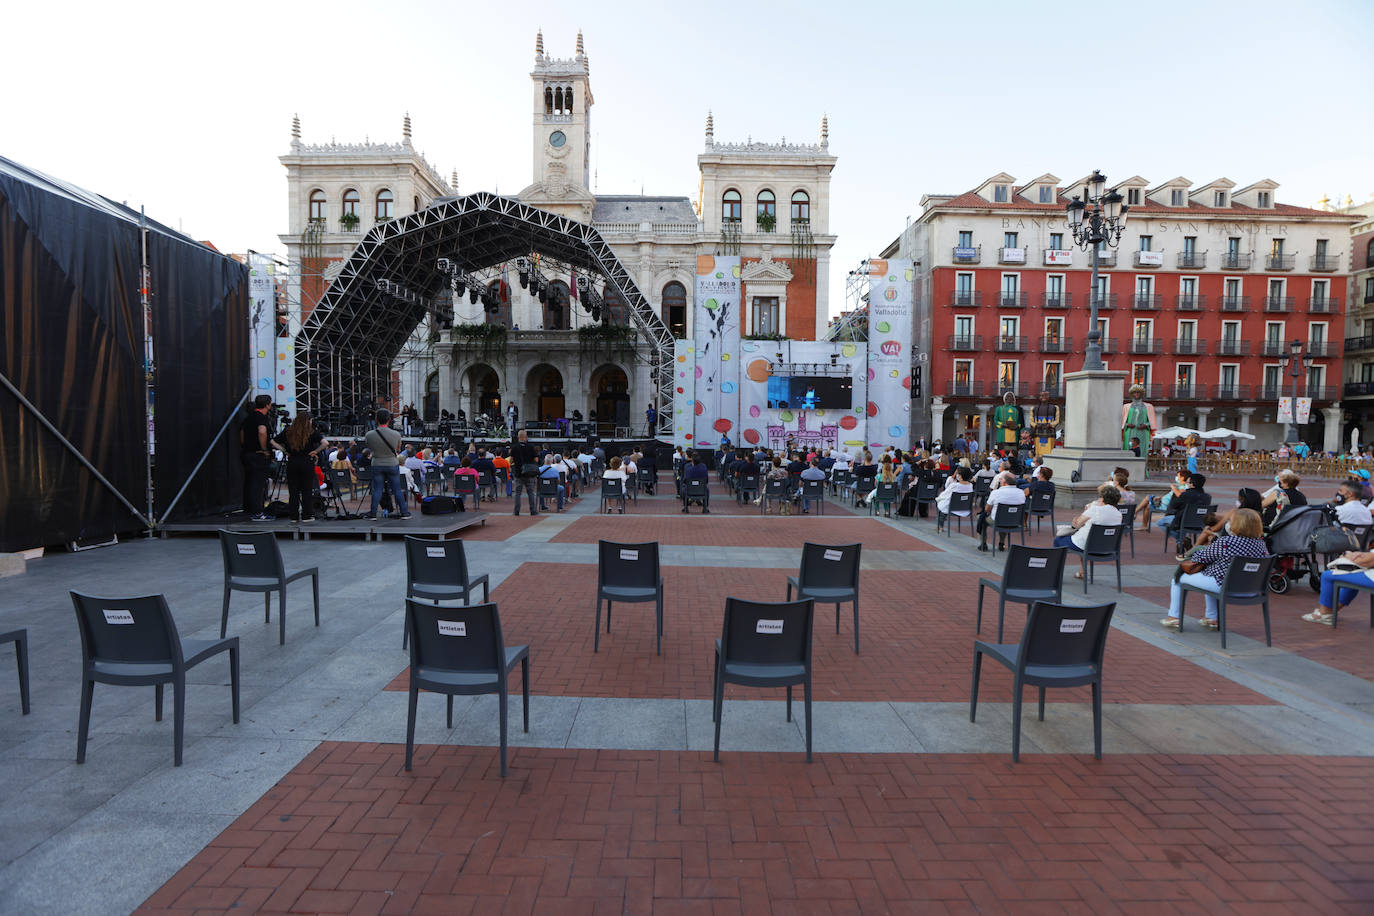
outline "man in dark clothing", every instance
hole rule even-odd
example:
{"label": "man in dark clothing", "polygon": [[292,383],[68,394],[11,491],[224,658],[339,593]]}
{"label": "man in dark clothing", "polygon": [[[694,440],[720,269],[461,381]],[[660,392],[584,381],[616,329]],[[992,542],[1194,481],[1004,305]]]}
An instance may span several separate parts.
{"label": "man in dark clothing", "polygon": [[514,489],[514,515],[518,516],[520,512],[521,490],[525,491],[528,500],[531,516],[538,516],[538,504],[537,497],[539,466],[535,449],[528,442],[528,432],[521,430],[510,451],[510,459]]}
{"label": "man in dark clothing", "polygon": [[268,444],[271,431],[271,422],[267,415],[273,402],[270,395],[259,395],[254,399],[253,408],[243,422],[240,431],[241,463],[243,467],[243,508],[255,522],[273,520],[265,511],[265,507],[269,472],[269,455]]}
{"label": "man in dark clothing", "polygon": [[1207,479],[1204,475],[1195,473],[1191,476],[1190,486],[1171,502],[1169,509],[1172,519],[1167,528],[1169,532],[1177,531],[1183,518],[1187,516],[1190,510],[1198,506],[1211,506],[1212,498],[1206,492],[1204,488]]}
{"label": "man in dark clothing", "polygon": [[803,461],[800,453],[794,453],[786,467],[789,474],[799,474],[807,468],[807,463]]}
{"label": "man in dark clothing", "polygon": [[[703,508],[703,514],[710,514],[709,505],[709,471],[700,455],[694,453],[691,457],[691,463],[684,469],[684,481],[701,480],[708,485],[701,500]],[[688,500],[684,496],[682,512],[688,513]]]}

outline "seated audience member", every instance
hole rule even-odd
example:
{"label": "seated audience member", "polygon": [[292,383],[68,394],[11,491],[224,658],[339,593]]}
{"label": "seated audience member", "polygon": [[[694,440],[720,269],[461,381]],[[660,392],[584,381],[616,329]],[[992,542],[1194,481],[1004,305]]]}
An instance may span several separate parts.
{"label": "seated audience member", "polygon": [[[557,512],[564,512],[564,499],[567,491],[563,480],[564,470],[559,462],[555,460],[555,456],[551,454],[545,458],[544,463],[540,470],[539,475],[540,480],[550,480],[557,481]],[[540,498],[540,511],[546,511],[543,498]]]}
{"label": "seated audience member", "polygon": [[876,480],[879,470],[878,466],[874,462],[871,452],[865,450],[863,454],[861,463],[857,464],[853,468],[856,480],[868,478]]}
{"label": "seated audience member", "polygon": [[947,481],[943,490],[936,498],[937,522],[940,516],[948,514],[951,497],[956,493],[971,493],[973,488],[972,482],[973,472],[968,467],[959,467]]}
{"label": "seated audience member", "polygon": [[1352,482],[1346,482],[1341,484],[1333,502],[1337,519],[1342,526],[1367,526],[1374,523],[1369,507],[1360,501],[1357,485]]}
{"label": "seated audience member", "polygon": [[1227,526],[1237,510],[1246,509],[1260,513],[1262,498],[1259,492],[1251,488],[1241,488],[1238,492],[1238,496],[1234,507],[1220,513],[1204,530],[1195,541],[1195,547],[1202,547],[1228,532]]}
{"label": "seated audience member", "polygon": [[1283,469],[1274,477],[1275,485],[1265,492],[1262,497],[1261,518],[1266,528],[1271,527],[1283,511],[1290,507],[1298,507],[1307,505],[1307,498],[1298,488],[1301,478],[1290,469]]}
{"label": "seated audience member", "polygon": [[863,501],[864,505],[871,505],[876,496],[877,492],[876,484],[897,484],[898,478],[891,456],[884,455],[879,466],[879,472],[875,479],[875,488],[866,495]]}
{"label": "seated audience member", "polygon": [[851,459],[847,451],[842,450],[833,456],[831,472],[838,471],[846,471],[850,469],[851,465]]}
{"label": "seated audience member", "polygon": [[1214,594],[1218,596],[1232,557],[1244,557],[1262,559],[1269,555],[1262,537],[1262,523],[1257,512],[1242,508],[1233,512],[1229,524],[1229,533],[1195,552],[1182,564],[1181,572],[1172,583],[1169,616],[1160,621],[1162,626],[1176,630],[1180,626],[1183,592],[1180,586],[1184,584],[1199,586],[1207,591],[1205,617],[1198,622],[1208,629],[1218,629],[1218,605]]}
{"label": "seated audience member", "polygon": [[351,483],[356,484],[357,482],[356,472],[347,450],[341,447],[335,451],[333,459],[330,462],[331,469],[342,469],[348,472]]}
{"label": "seated audience member", "polygon": [[449,473],[453,473],[462,463],[462,460],[455,449],[451,448],[447,450],[442,463],[444,467],[449,470]]}
{"label": "seated audience member", "polygon": [[[684,481],[701,480],[706,486],[704,495],[701,499],[704,514],[710,514],[709,505],[709,471],[699,453],[694,452],[689,455],[689,462],[683,471]],[[682,513],[688,513],[688,499],[683,495],[683,502]]]}
{"label": "seated audience member", "polygon": [[504,475],[506,494],[511,497],[513,491],[513,485],[511,465],[504,448],[499,448],[491,458],[494,475]]}
{"label": "seated audience member", "polygon": [[1371,472],[1367,469],[1361,468],[1353,471],[1353,477],[1358,478],[1358,482],[1360,487],[1360,499],[1367,504],[1374,499],[1374,487],[1371,487]]}
{"label": "seated audience member", "polygon": [[[826,474],[821,465],[822,458],[813,458],[809,464],[799,475],[802,482],[826,482]],[[802,514],[808,513],[812,499],[802,497]]]}
{"label": "seated audience member", "polygon": [[1349,551],[1341,556],[1362,568],[1354,572],[1342,573],[1331,570],[1325,571],[1321,574],[1319,604],[1314,610],[1301,616],[1303,620],[1328,626],[1335,626],[1335,610],[1347,608],[1361,592],[1351,588],[1340,588],[1341,584],[1350,583],[1368,585],[1374,577],[1374,551]]}
{"label": "seated audience member", "polygon": [[[627,474],[618,455],[610,459],[610,463],[602,475],[602,480],[615,481],[619,492],[618,494],[621,504],[619,512],[623,514],[625,510],[625,498],[628,492],[626,486]],[[608,502],[606,510],[609,514],[611,508]]]}
{"label": "seated audience member", "polygon": [[802,459],[801,453],[793,453],[786,467],[790,474],[799,474],[807,468],[807,462]]}
{"label": "seated audience member", "polygon": [[1055,485],[1052,481],[1053,472],[1051,468],[1042,464],[1036,468],[1025,488],[1026,493],[1028,498],[1040,493],[1048,493],[1052,500],[1056,492]]}
{"label": "seated audience member", "polygon": [[[1027,498],[1026,493],[1015,485],[1015,478],[1010,471],[1004,471],[993,479],[990,492],[978,516],[975,528],[980,536],[979,550],[984,552],[988,550],[986,533],[997,507],[1001,505],[1025,505]],[[999,549],[1006,548],[1007,536],[1004,532],[998,539]]]}
{"label": "seated audience member", "polygon": [[1212,500],[1205,490],[1206,477],[1200,473],[1190,474],[1188,487],[1170,501],[1167,515],[1156,523],[1156,526],[1167,533],[1177,531],[1181,523],[1182,516],[1192,507],[1211,505]]}
{"label": "seated audience member", "polygon": [[[1118,508],[1120,495],[1115,486],[1103,483],[1098,489],[1099,498],[1086,506],[1084,512],[1072,521],[1073,532],[1056,536],[1052,546],[1063,547],[1081,553],[1086,545],[1089,527],[1093,525],[1106,526],[1121,525],[1122,515]],[[1081,570],[1075,574],[1076,579],[1081,577]]]}
{"label": "seated audience member", "polygon": [[1178,498],[1184,490],[1188,488],[1192,474],[1185,469],[1180,469],[1170,483],[1170,492],[1152,501],[1148,499],[1144,511],[1141,527],[1147,529],[1151,523],[1153,514],[1156,509],[1168,515],[1174,500]]}

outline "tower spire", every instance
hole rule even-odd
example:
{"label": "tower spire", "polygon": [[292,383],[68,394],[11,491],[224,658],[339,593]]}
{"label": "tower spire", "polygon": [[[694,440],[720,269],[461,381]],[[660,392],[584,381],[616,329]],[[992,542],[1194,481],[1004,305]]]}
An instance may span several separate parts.
{"label": "tower spire", "polygon": [[298,114],[293,114],[291,134],[292,138],[291,144],[294,148],[301,144],[301,128]]}
{"label": "tower spire", "polygon": [[828,128],[828,114],[823,114],[820,131],[820,146],[822,150],[828,150],[829,129]]}
{"label": "tower spire", "polygon": [[537,31],[535,51],[536,61],[541,60],[545,55],[542,33],[542,28]]}
{"label": "tower spire", "polygon": [[406,111],[403,121],[403,144],[410,147],[412,143],[412,128],[410,114]]}
{"label": "tower spire", "polygon": [[450,182],[450,189],[457,195],[458,189],[458,174],[456,168],[451,171]]}
{"label": "tower spire", "polygon": [[576,41],[576,59],[582,59],[585,55],[584,44],[582,31],[579,28]]}
{"label": "tower spire", "polygon": [[713,113],[708,109],[708,116],[706,120],[705,133],[705,145],[708,152],[713,146]]}

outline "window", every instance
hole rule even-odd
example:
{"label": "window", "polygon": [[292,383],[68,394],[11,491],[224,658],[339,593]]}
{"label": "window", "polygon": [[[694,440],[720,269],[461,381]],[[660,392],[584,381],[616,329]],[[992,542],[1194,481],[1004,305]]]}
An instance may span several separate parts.
{"label": "window", "polygon": [[1196,242],[1197,240],[1195,236],[1185,236],[1183,239],[1183,253],[1190,258],[1196,254]]}
{"label": "window", "polygon": [[810,223],[810,201],[807,192],[799,190],[792,194],[790,216],[792,223]]}
{"label": "window", "polygon": [[967,339],[972,337],[973,333],[973,318],[970,316],[957,316],[955,319],[955,337],[962,339]]}
{"label": "window", "polygon": [[1018,247],[1018,232],[1004,232],[1004,248],[1011,248],[1013,249]]}
{"label": "window", "polygon": [[1191,394],[1193,387],[1195,364],[1178,364],[1176,371],[1176,384],[1179,395],[1187,396]]}
{"label": "window", "polygon": [[325,220],[327,201],[325,193],[321,190],[316,189],[310,193],[309,202],[309,218],[312,222]]}
{"label": "window", "polygon": [[1053,250],[1063,250],[1063,233],[1050,233],[1049,238],[1050,242],[1049,247]]}
{"label": "window", "polygon": [[1360,369],[1360,381],[1366,383],[1374,382],[1374,363],[1362,363]]}
{"label": "window", "polygon": [[508,296],[504,299],[501,295],[501,281],[497,279],[487,284],[488,289],[494,297],[495,306],[488,310],[484,307],[484,323],[491,325],[502,325],[509,329],[512,325],[511,318],[511,311]]}
{"label": "window", "polygon": [[1285,326],[1283,322],[1267,322],[1265,330],[1265,346],[1271,353],[1280,348],[1284,348]]}
{"label": "window", "polygon": [[974,278],[972,273],[958,273],[956,277],[955,305],[972,305],[974,298],[973,291],[973,284]]}
{"label": "window", "polygon": [[1257,194],[1257,206],[1260,208],[1270,208],[1272,205],[1272,201],[1271,192],[1265,191],[1259,191]]}
{"label": "window", "polygon": [[387,189],[383,189],[377,193],[375,207],[375,218],[377,222],[380,222],[391,219],[393,215],[393,207],[394,199],[391,191]]}
{"label": "window", "polygon": [[1016,317],[1003,317],[1000,319],[999,336],[1003,341],[1015,341],[1019,335],[1019,319]]}
{"label": "window", "polygon": [[1220,367],[1219,376],[1219,387],[1231,397],[1235,397],[1236,395],[1238,376],[1238,366],[1234,364],[1224,364]]}
{"label": "window", "polygon": [[1281,238],[1276,238],[1272,240],[1271,249],[1271,254],[1273,258],[1278,259],[1283,257],[1284,253],[1284,249],[1285,239]]}
{"label": "window", "polygon": [[1043,204],[1046,203],[1055,203],[1054,187],[1042,185],[1039,188],[1039,202]]}
{"label": "window", "polygon": [[1147,252],[1152,250],[1152,235],[1141,235],[1139,238],[1139,250]]}
{"label": "window", "polygon": [[1369,302],[1374,301],[1374,277],[1367,277],[1365,283],[1364,298],[1365,302]]}
{"label": "window", "polygon": [[342,216],[347,217],[360,218],[359,212],[358,212],[361,200],[359,192],[354,189],[349,189],[344,192],[342,199]]}
{"label": "window", "polygon": [[958,233],[958,247],[965,248],[973,247],[972,232],[968,230],[960,230]]}
{"label": "window", "polygon": [[1099,307],[1105,303],[1109,292],[1110,282],[1110,277],[1101,275],[1097,279],[1097,284],[1096,288],[1092,290],[1093,296],[1091,297],[1098,302]]}
{"label": "window", "polygon": [[412,202],[412,212],[418,212],[421,208],[420,204],[420,200],[418,196],[414,196]]}
{"label": "window", "polygon": [[551,283],[547,295],[547,300],[543,308],[543,328],[547,330],[566,330],[569,326],[571,302],[568,285],[559,279]]}
{"label": "window", "polygon": [[1188,342],[1190,343],[1196,339],[1196,334],[1197,322],[1194,320],[1180,320],[1178,324],[1178,336],[1180,342]]}
{"label": "window", "polygon": [[999,184],[994,186],[994,202],[1008,202],[1008,186],[1004,184]]}
{"label": "window", "polygon": [[1265,365],[1264,370],[1262,399],[1271,399],[1278,396],[1282,384],[1281,367],[1277,365]]}
{"label": "window", "polygon": [[1185,191],[1182,189],[1172,189],[1170,192],[1170,205],[1174,207],[1181,207],[1185,206]]}
{"label": "window", "polygon": [[1227,192],[1218,190],[1214,192],[1214,206],[1219,207],[1223,207],[1227,206]]}
{"label": "window", "polygon": [[766,189],[759,192],[756,203],[756,217],[760,231],[772,232],[776,222],[776,199],[774,193]]}
{"label": "window", "polygon": [[962,359],[954,361],[954,384],[957,392],[961,391],[967,394],[972,380],[972,369],[973,365],[971,360]]}
{"label": "window", "polygon": [[779,297],[754,297],[751,319],[751,333],[759,336],[780,333],[779,326]]}
{"label": "window", "polygon": [[1326,340],[1327,324],[1323,322],[1318,322],[1309,324],[1309,348],[1315,350],[1321,350],[1325,345]]}
{"label": "window", "polygon": [[1062,361],[1045,361],[1043,368],[1043,386],[1051,393],[1056,393],[1059,389],[1063,373],[1063,365]]}
{"label": "window", "polygon": [[1239,255],[1240,251],[1241,237],[1228,237],[1227,242],[1227,255],[1233,257]]}
{"label": "window", "polygon": [[1051,302],[1057,305],[1063,303],[1064,299],[1064,275],[1046,275],[1046,299],[1047,303]]}
{"label": "window", "polygon": [[728,223],[739,223],[742,219],[742,199],[740,193],[735,190],[727,190],[722,197],[722,221]]}
{"label": "window", "polygon": [[1268,283],[1268,297],[1271,303],[1277,305],[1281,305],[1284,294],[1284,281],[1280,279],[1270,279]]}
{"label": "window", "polygon": [[1148,389],[1150,382],[1151,368],[1151,364],[1147,362],[1138,362],[1132,364],[1132,372],[1131,385],[1140,385]]}
{"label": "window", "polygon": [[1180,279],[1180,292],[1179,297],[1180,305],[1190,307],[1196,304],[1197,300],[1197,278],[1188,277]]}
{"label": "window", "polygon": [[1366,267],[1374,267],[1374,238],[1367,244],[1366,259]]}
{"label": "window", "polygon": [[1325,304],[1328,300],[1328,281],[1324,280],[1315,280],[1312,285],[1312,304],[1321,303]]}
{"label": "window", "polygon": [[1019,274],[1003,274],[1001,280],[1002,305],[1016,306],[1019,292]]}
{"label": "window", "polygon": [[1239,343],[1241,322],[1237,321],[1224,321],[1222,325],[1222,339],[1223,343],[1233,345]]}
{"label": "window", "polygon": [[1015,360],[999,360],[998,379],[999,393],[1007,391],[1015,392],[1017,381],[1017,376],[1019,363]]}
{"label": "window", "polygon": [[1322,261],[1327,257],[1328,245],[1328,239],[1317,239],[1315,243],[1315,254],[1318,261]]}
{"label": "window", "polygon": [[1138,304],[1149,305],[1153,299],[1153,294],[1154,278],[1149,276],[1141,276],[1136,278],[1136,298]]}
{"label": "window", "polygon": [[1063,338],[1063,319],[1059,318],[1051,318],[1045,320],[1045,340],[1048,345],[1056,345],[1060,344]]}
{"label": "window", "polygon": [[1133,338],[1138,341],[1143,341],[1147,342],[1151,340],[1153,335],[1153,321],[1150,319],[1138,319],[1134,321],[1133,334]]}
{"label": "window", "polygon": [[1231,303],[1238,306],[1241,300],[1241,280],[1234,278],[1228,278],[1225,280],[1224,293],[1224,298],[1226,302]]}
{"label": "window", "polygon": [[1315,365],[1308,369],[1306,396],[1314,398],[1322,398],[1324,384],[1325,366]]}
{"label": "window", "polygon": [[661,298],[661,313],[671,333],[678,339],[683,339],[687,338],[686,327],[686,291],[684,285],[675,280],[666,284],[663,288]]}

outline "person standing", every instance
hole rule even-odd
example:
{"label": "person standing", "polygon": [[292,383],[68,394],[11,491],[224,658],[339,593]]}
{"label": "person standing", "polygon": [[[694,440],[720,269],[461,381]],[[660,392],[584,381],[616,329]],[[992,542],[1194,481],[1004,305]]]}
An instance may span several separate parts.
{"label": "person standing", "polygon": [[286,477],[289,493],[288,506],[289,518],[300,523],[306,523],[315,521],[313,496],[317,489],[315,470],[319,453],[327,444],[322,436],[314,427],[310,413],[305,410],[300,410],[286,432],[272,441],[272,445],[285,453],[287,462]]}
{"label": "person standing", "polygon": [[649,403],[646,410],[647,430],[647,436],[653,438],[656,427],[657,413],[653,404]]}
{"label": "person standing", "polygon": [[269,470],[269,434],[270,422],[267,415],[272,405],[272,398],[268,395],[259,395],[254,400],[252,409],[241,425],[240,432],[240,457],[243,468],[243,509],[253,521],[270,521],[274,518],[265,512],[265,508]]}
{"label": "person standing", "polygon": [[402,440],[400,433],[390,428],[391,412],[383,408],[376,412],[376,426],[365,435],[365,445],[372,451],[372,490],[371,507],[367,518],[376,518],[383,491],[388,485],[395,501],[395,510],[402,520],[412,517],[406,506],[406,495],[401,482],[399,451]]}
{"label": "person standing", "polygon": [[518,418],[518,410],[514,402],[509,402],[506,413],[507,419],[507,424],[509,431],[512,436],[515,434]]}
{"label": "person standing", "polygon": [[521,490],[525,492],[528,502],[531,516],[538,516],[538,502],[537,491],[540,468],[537,453],[528,441],[528,432],[521,430],[512,445],[510,452],[510,462],[515,483],[513,495],[514,501],[514,515],[519,516],[520,512]]}

